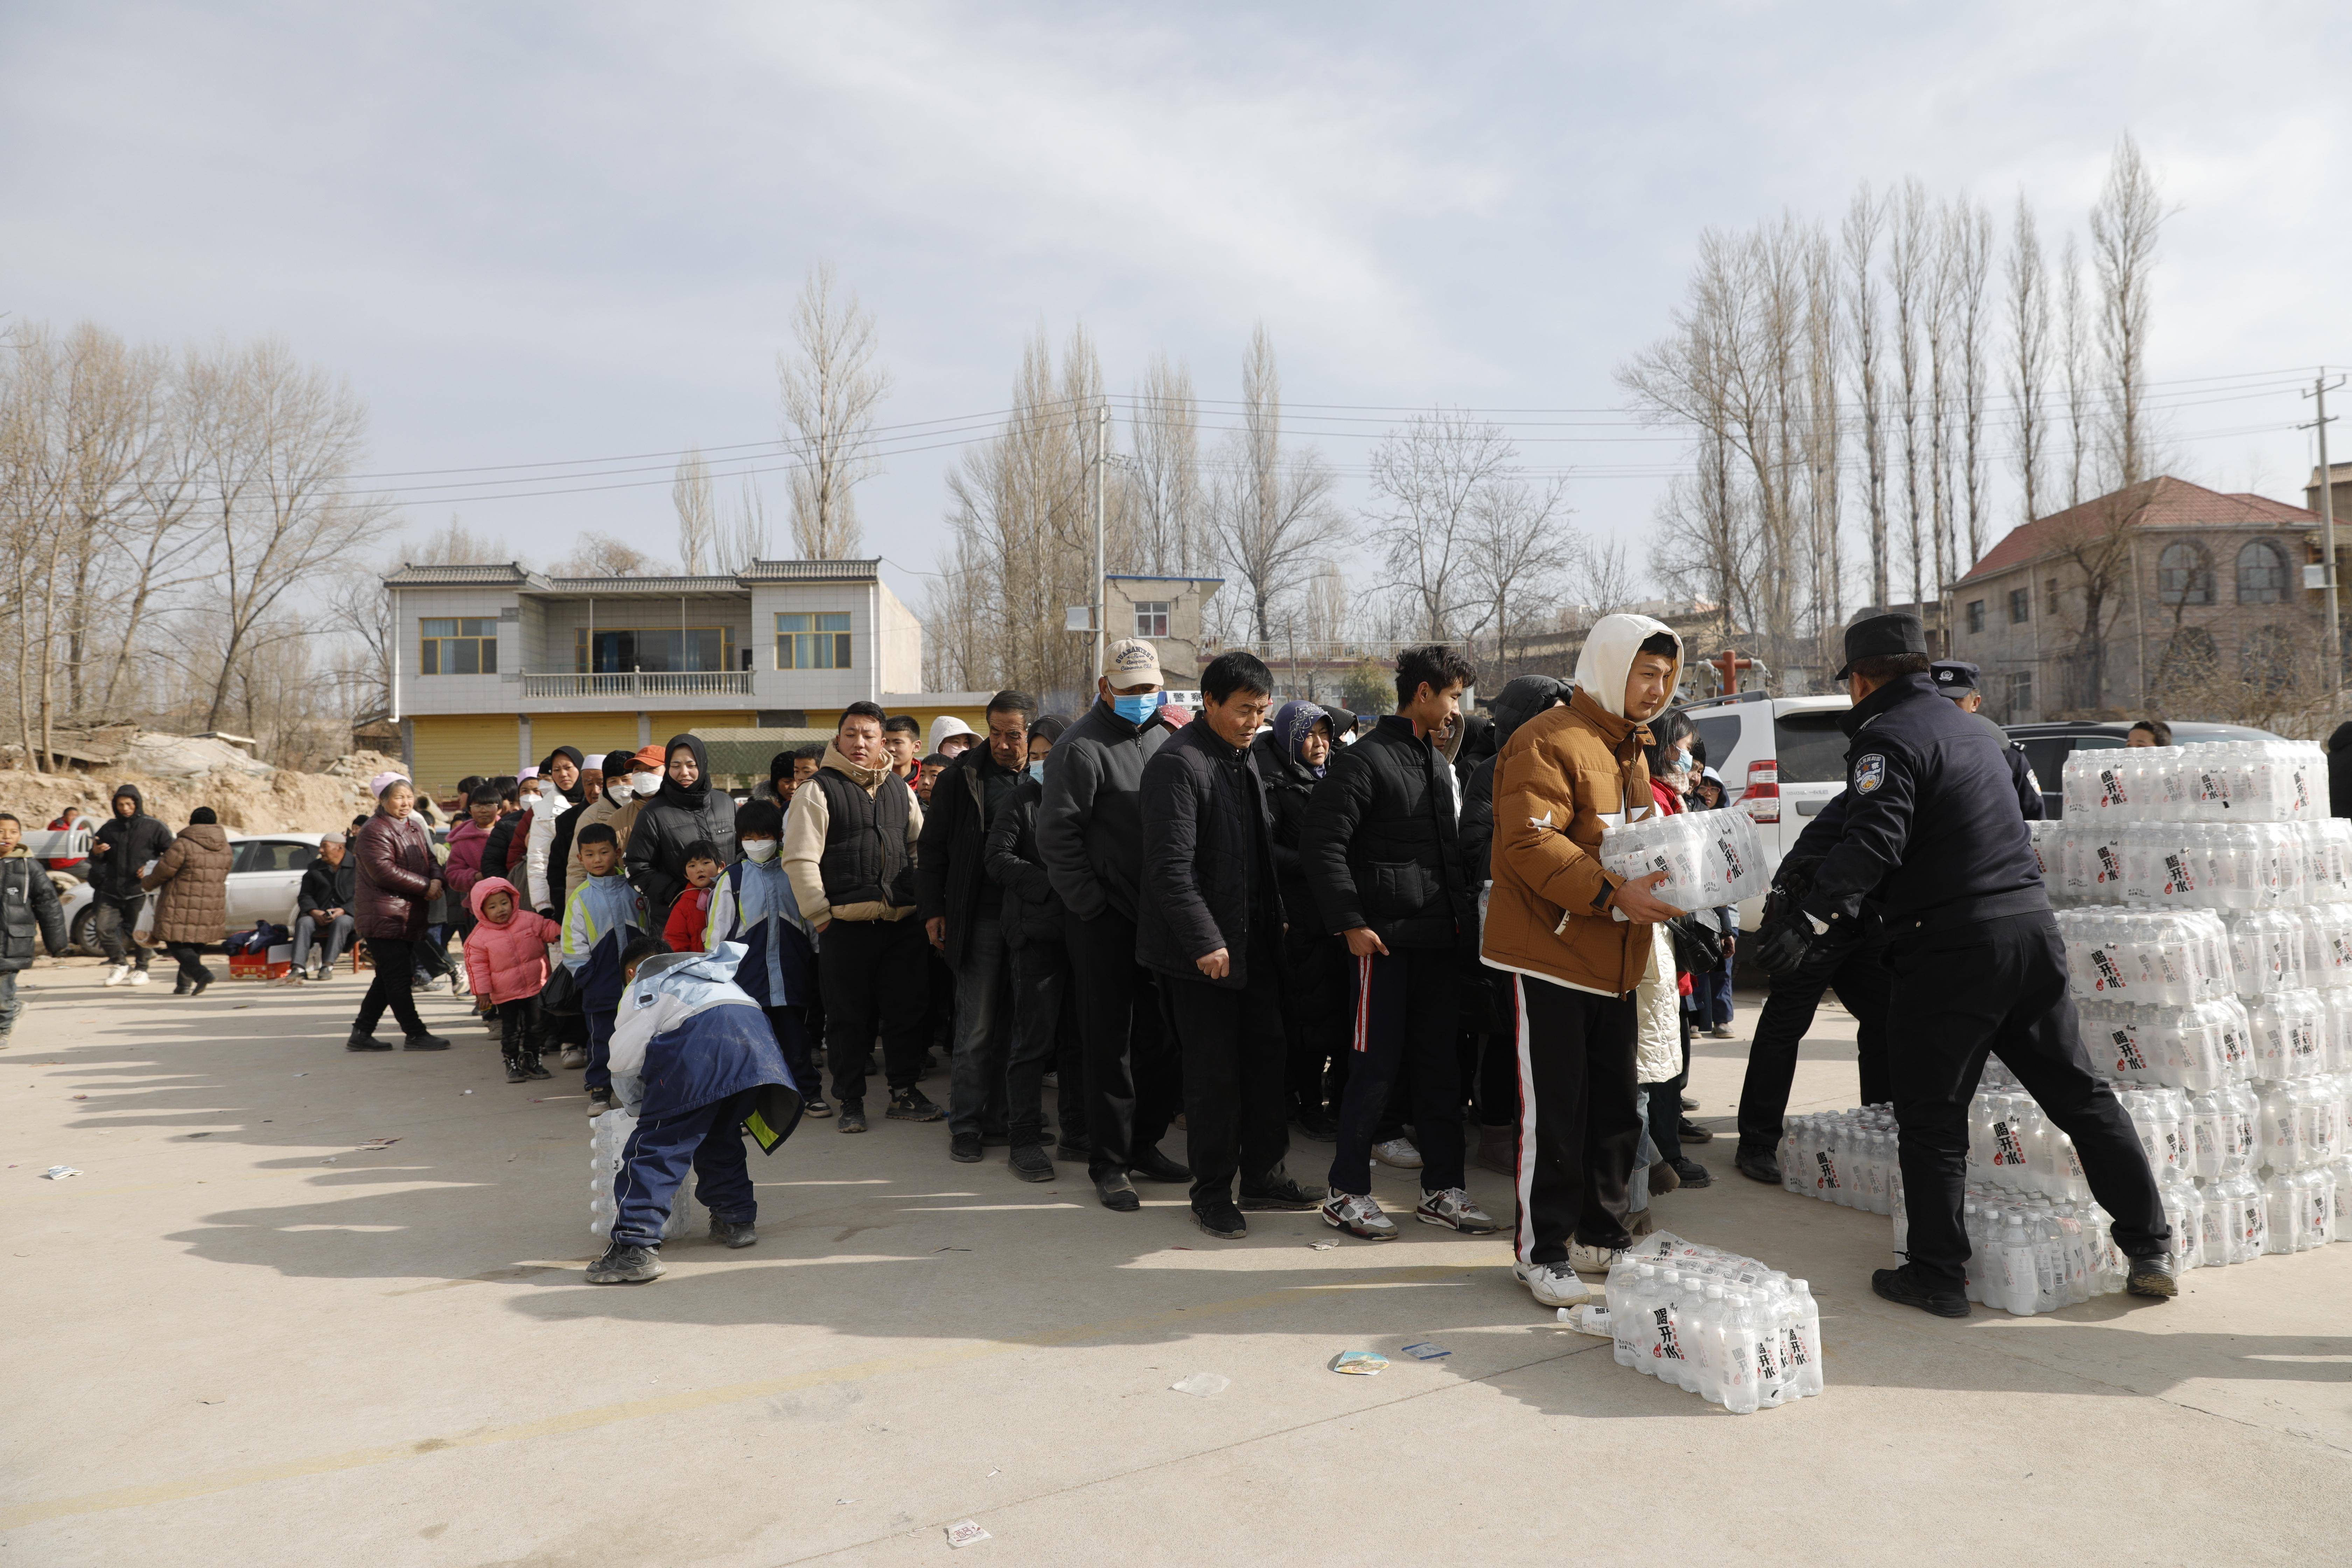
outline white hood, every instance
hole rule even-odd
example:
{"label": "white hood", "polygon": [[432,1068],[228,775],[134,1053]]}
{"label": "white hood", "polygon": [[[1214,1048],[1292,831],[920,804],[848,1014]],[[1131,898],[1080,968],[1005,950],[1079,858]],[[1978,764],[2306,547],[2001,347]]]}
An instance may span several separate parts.
{"label": "white hood", "polygon": [[976,733],[965,721],[952,715],[940,715],[934,719],[929,730],[926,754],[938,754],[945,739],[958,735],[972,735]]}
{"label": "white hood", "polygon": [[1631,664],[1643,641],[1662,632],[1675,638],[1677,649],[1672,686],[1678,686],[1682,666],[1680,637],[1661,621],[1649,616],[1632,614],[1612,614],[1595,623],[1581,648],[1572,684],[1613,716],[1623,717],[1622,703]]}

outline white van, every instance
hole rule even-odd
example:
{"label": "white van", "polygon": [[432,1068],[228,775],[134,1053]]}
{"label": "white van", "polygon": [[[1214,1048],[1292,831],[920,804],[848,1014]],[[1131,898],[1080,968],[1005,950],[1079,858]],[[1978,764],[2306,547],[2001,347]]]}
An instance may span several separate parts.
{"label": "white van", "polygon": [[[1723,779],[1729,799],[1756,821],[1766,849],[1768,868],[1774,871],[1811,817],[1844,788],[1848,740],[1837,722],[1852,705],[1848,697],[1832,695],[1774,698],[1760,692],[1743,692],[1689,704],[1683,709],[1705,751],[1706,764]],[[1761,921],[1761,898],[1739,906],[1740,928],[1753,931]]]}

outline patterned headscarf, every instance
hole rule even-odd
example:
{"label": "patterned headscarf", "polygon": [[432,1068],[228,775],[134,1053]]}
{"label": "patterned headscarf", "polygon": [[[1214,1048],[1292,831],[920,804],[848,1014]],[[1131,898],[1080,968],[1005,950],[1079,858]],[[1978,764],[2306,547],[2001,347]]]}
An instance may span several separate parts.
{"label": "patterned headscarf", "polygon": [[1317,722],[1329,725],[1329,715],[1320,705],[1301,699],[1286,702],[1277,711],[1271,727],[1278,743],[1294,761],[1308,768],[1318,779],[1325,775],[1325,767],[1306,764],[1302,748]]}

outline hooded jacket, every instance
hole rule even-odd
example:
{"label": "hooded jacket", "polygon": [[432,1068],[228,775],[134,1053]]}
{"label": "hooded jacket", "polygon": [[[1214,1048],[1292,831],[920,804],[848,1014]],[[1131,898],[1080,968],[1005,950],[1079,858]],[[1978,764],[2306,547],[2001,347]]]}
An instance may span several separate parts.
{"label": "hooded jacket", "polygon": [[348,851],[358,863],[354,908],[356,934],[364,939],[415,941],[422,936],[428,919],[428,888],[439,872],[427,831],[415,816],[394,817],[379,809],[353,837]]}
{"label": "hooded jacket", "polygon": [[[732,942],[711,953],[649,955],[628,985],[611,1041],[609,1058],[616,1092],[646,1122],[678,1116],[753,1089],[775,1085],[780,1094],[763,1099],[758,1112],[779,1136],[788,1135],[799,1119],[800,1097],[763,1012],[734,982],[745,951]],[[712,1129],[712,1136],[735,1136],[730,1126]]]}
{"label": "hooded jacket", "polygon": [[577,808],[573,802],[578,792],[560,791],[550,777],[533,782],[541,790],[525,830],[521,886],[528,889],[531,908],[538,910],[556,908],[558,897],[548,879],[549,860],[558,824],[564,815]]}
{"label": "hooded jacket", "polygon": [[1270,728],[1252,743],[1258,774],[1265,789],[1274,828],[1273,855],[1285,912],[1294,938],[1324,933],[1307,879],[1302,854],[1307,802],[1327,769],[1309,766],[1301,751],[1316,722],[1329,723],[1328,713],[1318,704],[1293,700],[1276,711]]}
{"label": "hooded jacket", "polygon": [[[159,858],[173,840],[173,833],[158,819],[144,813],[143,796],[134,784],[119,784],[109,803],[126,797],[134,802],[134,815],[127,819],[110,815],[95,834],[88,875],[95,899],[118,903],[141,897],[140,872],[144,866]],[[106,853],[98,853],[98,846],[106,846]]]}
{"label": "hooded jacket", "polygon": [[[60,898],[46,869],[21,843],[0,859],[0,973],[27,969],[35,956],[37,935],[52,957],[62,956],[67,947],[67,931]],[[221,932],[215,931],[209,941],[217,941]]]}
{"label": "hooded jacket", "polygon": [[1458,865],[1455,784],[1444,753],[1403,715],[1390,714],[1350,747],[1332,758],[1307,804],[1303,847],[1305,872],[1325,931],[1338,932],[1370,927],[1388,948],[1442,949],[1467,943],[1475,930],[1475,906]]}
{"label": "hooded jacket", "polygon": [[1473,764],[1465,784],[1463,808],[1457,836],[1457,850],[1466,883],[1475,890],[1492,879],[1491,855],[1494,828],[1493,785],[1498,751],[1528,719],[1570,697],[1569,683],[1543,674],[1515,677],[1502,688],[1489,705],[1491,721],[1485,755]]}
{"label": "hooded jacket", "polygon": [[[547,943],[561,940],[562,926],[529,909],[514,886],[501,877],[479,878],[467,896],[467,905],[477,921],[463,943],[468,980],[474,993],[501,1004],[538,995],[548,980]],[[492,895],[503,892],[512,900],[513,909],[504,925],[492,923],[484,913],[484,904]]]}
{"label": "hooded jacket", "polygon": [[215,823],[192,824],[182,830],[158,859],[152,871],[140,879],[142,888],[160,890],[153,924],[153,940],[163,943],[218,943],[226,933],[226,880],[233,858],[226,830]]}
{"label": "hooded jacket", "polygon": [[[828,742],[817,776],[795,791],[786,815],[779,858],[786,869],[803,917],[819,929],[833,920],[896,921],[914,915],[916,909],[913,875],[925,815],[912,789],[884,764],[867,768],[851,762]],[[836,832],[829,790],[861,791],[879,816],[882,790],[902,793],[906,816],[903,851],[904,886],[897,875],[889,876],[886,896],[835,903],[827,889],[824,862],[829,849],[840,856],[848,844],[845,834]],[[876,845],[877,858],[887,866],[889,857]]]}
{"label": "hooded jacket", "polygon": [[1072,918],[1090,921],[1111,908],[1132,921],[1137,916],[1144,833],[1139,793],[1145,766],[1173,732],[1158,709],[1139,726],[1119,717],[1101,698],[1072,724],[1047,754],[1036,830],[1038,846],[1055,889]]}
{"label": "hooded jacket", "polygon": [[943,956],[950,966],[961,966],[975,925],[996,920],[1001,910],[999,889],[986,877],[983,845],[991,821],[987,800],[994,794],[999,814],[1022,772],[1001,767],[984,739],[954,758],[938,773],[922,826],[916,873],[919,917],[927,920],[942,916],[947,922]]}
{"label": "hooded jacket", "polygon": [[622,953],[632,940],[652,929],[645,900],[626,879],[615,872],[603,876],[586,877],[572,890],[561,929],[562,960],[578,983],[583,1011],[601,1011],[615,1006],[623,990]]}
{"label": "hooded jacket", "polygon": [[[1622,711],[1627,678],[1641,644],[1654,634],[1675,635],[1663,622],[1643,616],[1612,614],[1592,626],[1580,656],[1570,701],[1524,721],[1496,754],[1491,887],[1481,953],[1486,964],[1598,994],[1622,996],[1635,990],[1653,958],[1652,927],[1612,919],[1610,906],[1618,880],[1603,871],[1598,858],[1603,829],[1650,811],[1652,801],[1645,755],[1651,732]],[[1669,688],[1679,683],[1681,662],[1679,637]]]}
{"label": "hooded jacket", "polygon": [[735,974],[735,983],[762,1008],[813,1005],[818,999],[814,937],[799,910],[790,879],[779,857],[761,863],[746,858],[729,868],[712,886],[708,924],[702,934],[702,950],[716,953],[727,942],[740,945],[745,955]]}
{"label": "hooded jacket", "polygon": [[450,891],[461,900],[469,900],[472,888],[483,877],[482,856],[488,844],[491,829],[478,825],[468,815],[451,828],[446,841],[445,879]]}
{"label": "hooded jacket", "polygon": [[959,736],[972,736],[976,734],[965,721],[954,716],[942,714],[935,718],[929,727],[925,752],[926,756],[940,754],[944,740]]}
{"label": "hooded jacket", "polygon": [[629,834],[624,858],[628,876],[645,897],[649,915],[658,929],[685,884],[685,851],[695,840],[706,839],[719,850],[723,867],[738,858],[732,799],[726,792],[712,786],[707,752],[701,739],[689,732],[673,736],[665,746],[666,763],[680,748],[689,751],[698,766],[695,784],[683,787],[665,773],[656,794],[645,802]]}
{"label": "hooded jacket", "polygon": [[[577,853],[578,830],[600,822],[612,826],[625,854],[631,834],[648,798],[631,790],[623,791],[623,803],[615,805],[612,798],[613,775],[606,774],[605,787],[578,810],[576,816],[567,813],[572,830],[569,839],[562,837],[561,823],[556,848],[562,853],[562,873],[560,892],[568,903],[569,892],[586,876]],[[559,890],[551,877],[551,892]]]}

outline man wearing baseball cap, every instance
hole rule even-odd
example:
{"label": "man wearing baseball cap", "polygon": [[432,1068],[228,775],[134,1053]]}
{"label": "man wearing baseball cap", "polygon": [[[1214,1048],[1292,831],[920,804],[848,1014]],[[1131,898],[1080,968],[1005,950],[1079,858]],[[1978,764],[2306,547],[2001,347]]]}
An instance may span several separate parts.
{"label": "man wearing baseball cap", "polygon": [[1035,829],[1039,855],[1070,917],[1066,938],[1076,980],[1086,1067],[1087,1125],[1092,1144],[1089,1170],[1103,1205],[1116,1212],[1133,1212],[1141,1206],[1129,1173],[1162,1182],[1190,1182],[1191,1171],[1157,1150],[1179,1105],[1178,1062],[1163,1031],[1156,979],[1137,959],[1137,914],[1141,884],[1143,834],[1139,794],[1144,767],[1170,735],[1160,714],[1161,669],[1150,642],[1130,637],[1108,647],[1096,704],[1071,724],[1047,754]]}
{"label": "man wearing baseball cap", "polygon": [[1999,738],[2016,788],[2022,816],[2028,820],[2042,820],[2046,814],[2042,793],[2022,747],[2010,741],[2005,731],[1981,711],[1980,669],[1975,663],[1958,660],[1938,660],[1931,664],[1929,673],[1937,689],[1954,701],[1963,712],[1973,715]]}

